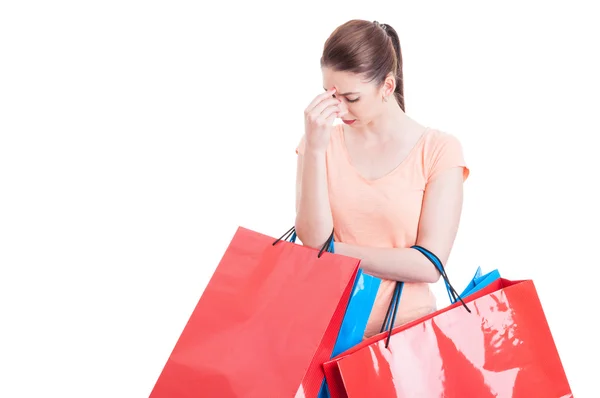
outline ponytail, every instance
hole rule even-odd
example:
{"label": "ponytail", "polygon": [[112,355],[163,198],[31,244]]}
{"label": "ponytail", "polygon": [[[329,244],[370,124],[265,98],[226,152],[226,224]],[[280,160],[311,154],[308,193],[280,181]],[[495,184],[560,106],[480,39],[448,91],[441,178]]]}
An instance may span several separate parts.
{"label": "ponytail", "polygon": [[398,34],[390,25],[386,24],[382,24],[382,26],[390,38],[391,39],[397,62],[396,63],[396,85],[394,94],[398,103],[403,111],[405,111],[404,95],[402,63],[402,59],[401,48]]}

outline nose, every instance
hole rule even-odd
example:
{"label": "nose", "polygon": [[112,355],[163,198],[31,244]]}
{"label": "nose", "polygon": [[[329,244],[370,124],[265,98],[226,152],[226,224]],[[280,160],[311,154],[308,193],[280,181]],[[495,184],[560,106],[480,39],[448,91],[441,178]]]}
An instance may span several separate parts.
{"label": "nose", "polygon": [[339,116],[340,118],[348,113],[348,108],[346,104],[345,104],[343,100],[342,101],[339,105],[340,110],[340,114]]}

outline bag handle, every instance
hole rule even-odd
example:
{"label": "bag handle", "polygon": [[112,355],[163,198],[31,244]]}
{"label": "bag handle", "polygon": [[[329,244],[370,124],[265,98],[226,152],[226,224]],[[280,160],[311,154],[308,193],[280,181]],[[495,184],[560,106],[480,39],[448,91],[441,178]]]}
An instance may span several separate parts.
{"label": "bag handle", "polygon": [[392,332],[393,326],[395,322],[399,304],[402,291],[404,286],[404,282],[397,281],[395,287],[388,309],[381,328],[380,333],[382,333],[387,330],[388,334],[386,341],[385,347],[388,347]]}
{"label": "bag handle", "polygon": [[[333,247],[334,239],[334,233],[333,229],[330,235],[324,244],[322,248],[321,248],[317,257],[320,258],[325,251],[330,253],[334,253],[334,245]],[[289,238],[290,242],[295,243],[297,236],[295,226],[291,228],[279,238],[272,243],[274,247],[279,241],[283,240],[287,241]]]}
{"label": "bag handle", "polygon": [[[404,285],[403,281],[397,281],[395,287],[388,309],[381,328],[380,333],[387,331],[388,335],[387,335],[385,347],[388,348],[399,305],[400,299]],[[440,273],[444,281],[451,302],[454,303],[459,300],[468,312],[471,313],[470,308],[465,303],[461,297],[452,286],[442,264],[438,257],[430,251],[419,245],[414,245],[410,248],[420,251],[427,259],[429,259]]]}
{"label": "bag handle", "polygon": [[448,294],[451,302],[454,303],[459,300],[468,312],[471,313],[471,311],[465,303],[462,298],[457,292],[451,284],[442,263],[438,257],[430,251],[421,246],[415,245],[410,248],[416,249],[421,252],[428,259],[429,259],[440,273],[445,283]]}

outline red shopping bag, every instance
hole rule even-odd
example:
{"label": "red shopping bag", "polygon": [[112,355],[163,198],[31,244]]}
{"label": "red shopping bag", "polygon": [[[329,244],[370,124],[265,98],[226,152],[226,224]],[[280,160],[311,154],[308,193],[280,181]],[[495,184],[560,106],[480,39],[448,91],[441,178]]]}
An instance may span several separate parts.
{"label": "red shopping bag", "polygon": [[330,358],[358,268],[359,260],[306,247],[261,234],[239,227],[179,338],[151,393],[150,398],[269,398],[316,397],[324,379],[322,363]]}
{"label": "red shopping bag", "polygon": [[392,330],[392,334],[386,349],[387,332],[374,336],[324,364],[325,371],[332,398],[387,397],[501,398],[567,398],[573,396],[533,281],[513,281],[499,279],[490,285],[463,300],[472,312],[466,311],[459,302],[427,316]]}

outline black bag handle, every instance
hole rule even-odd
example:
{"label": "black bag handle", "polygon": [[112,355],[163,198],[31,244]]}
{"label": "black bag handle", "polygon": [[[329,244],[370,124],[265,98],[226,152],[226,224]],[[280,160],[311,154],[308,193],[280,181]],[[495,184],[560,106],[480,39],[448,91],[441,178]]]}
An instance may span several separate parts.
{"label": "black bag handle", "polygon": [[404,282],[397,281],[395,285],[394,293],[393,294],[385,317],[380,330],[380,334],[387,330],[388,332],[385,347],[388,348],[389,342],[391,337],[393,326],[395,322],[401,295],[404,286]]}
{"label": "black bag handle", "polygon": [[[322,248],[321,248],[317,257],[320,258],[324,252],[331,252],[332,244],[334,237],[334,232],[332,229],[332,231],[326,242],[324,244]],[[286,232],[279,238],[272,243],[273,247],[274,246],[279,242],[283,240],[287,240],[293,236],[295,236],[296,231],[295,226],[291,228]]]}
{"label": "black bag handle", "polygon": [[457,292],[451,284],[441,261],[435,254],[421,246],[415,245],[410,248],[416,249],[421,252],[428,259],[429,259],[440,273],[444,281],[452,303],[453,303],[459,300],[467,311],[471,314],[471,311],[467,305],[464,302],[461,296]]}
{"label": "black bag handle", "polygon": [[[388,348],[399,304],[404,282],[397,281],[388,309],[379,333],[388,332],[385,347]],[[459,300],[467,311],[471,313],[470,309],[449,282],[449,279],[441,262],[437,256],[427,249],[421,246],[415,245],[410,247],[419,251],[428,259],[429,259],[440,273],[444,281],[449,294],[453,303]]]}

